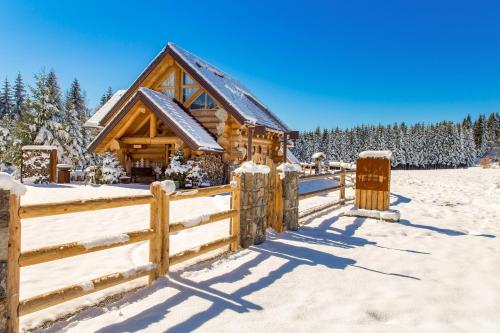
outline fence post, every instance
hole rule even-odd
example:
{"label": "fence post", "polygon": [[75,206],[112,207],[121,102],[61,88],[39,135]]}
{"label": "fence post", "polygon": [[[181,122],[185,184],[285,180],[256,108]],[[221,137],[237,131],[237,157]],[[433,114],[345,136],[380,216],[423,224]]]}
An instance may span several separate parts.
{"label": "fence post", "polygon": [[299,184],[299,172],[295,171],[282,171],[283,179],[277,179],[280,183],[281,193],[281,197],[280,199],[282,203],[280,213],[282,221],[281,225],[281,231],[290,230],[295,231],[299,229],[299,213],[298,215],[299,198],[298,194],[299,194],[298,188]]}
{"label": "fence post", "polygon": [[165,193],[164,189],[160,189],[161,195],[160,226],[162,238],[162,243],[160,256],[161,260],[160,276],[164,276],[168,273],[169,269],[169,260],[170,256],[169,249],[169,232],[170,200],[170,196]]}
{"label": "fence post", "polygon": [[234,175],[233,178],[233,182],[236,182],[236,187],[231,196],[231,204],[230,208],[237,211],[237,215],[231,218],[230,231],[231,236],[236,239],[231,243],[230,248],[233,252],[238,250],[240,241],[240,191],[241,177]]}
{"label": "fence post", "polygon": [[340,168],[340,187],[341,185],[340,192],[340,200],[339,200],[342,206],[343,205],[345,204],[345,187],[346,181],[345,183],[346,177],[346,172],[344,167],[342,165]]}
{"label": "fence post", "polygon": [[0,190],[0,309],[1,313],[0,320],[0,331],[4,332],[15,333],[19,332],[19,311],[20,267],[19,268],[20,245],[21,230],[19,213],[20,201],[20,197],[12,193],[8,190]]}
{"label": "fence post", "polygon": [[156,183],[152,183],[150,186],[151,193],[155,199],[150,205],[150,227],[154,232],[154,237],[150,240],[149,247],[149,261],[152,263],[157,265],[157,269],[152,271],[149,276],[149,285],[159,278],[161,267],[161,248],[162,240],[159,211],[161,208],[161,190],[160,185]]}

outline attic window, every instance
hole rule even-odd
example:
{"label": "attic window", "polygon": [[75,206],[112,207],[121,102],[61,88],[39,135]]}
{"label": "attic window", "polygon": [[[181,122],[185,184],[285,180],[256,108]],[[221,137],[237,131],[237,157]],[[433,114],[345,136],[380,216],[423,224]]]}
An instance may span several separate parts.
{"label": "attic window", "polygon": [[195,63],[199,68],[203,67],[201,63],[198,61],[195,62]]}
{"label": "attic window", "polygon": [[193,80],[189,74],[183,71],[182,74],[182,101],[185,102],[189,100],[196,92],[199,88],[198,84]]}
{"label": "attic window", "polygon": [[203,92],[193,101],[189,107],[190,110],[204,110],[204,109],[208,110],[213,109],[217,109],[218,107],[214,100],[207,93]]}
{"label": "attic window", "polygon": [[170,97],[174,97],[175,87],[175,75],[174,71],[171,71],[167,76],[161,83],[158,89],[161,92]]}

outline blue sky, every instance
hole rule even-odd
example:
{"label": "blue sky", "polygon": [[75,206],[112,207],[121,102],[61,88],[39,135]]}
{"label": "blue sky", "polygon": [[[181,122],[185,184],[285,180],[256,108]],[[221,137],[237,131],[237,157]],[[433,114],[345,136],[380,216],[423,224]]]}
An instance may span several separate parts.
{"label": "blue sky", "polygon": [[12,80],[19,70],[30,84],[33,73],[54,67],[63,87],[67,87],[75,76],[86,90],[89,104],[94,107],[108,86],[118,89],[127,87],[169,40],[173,41],[238,78],[266,104],[294,129],[308,129],[316,126],[345,127],[360,123],[425,122],[447,119],[458,120],[468,113],[474,116],[479,113],[500,112],[500,1],[397,0],[283,1],[22,1],[2,1],[0,16],[0,78],[7,76]]}

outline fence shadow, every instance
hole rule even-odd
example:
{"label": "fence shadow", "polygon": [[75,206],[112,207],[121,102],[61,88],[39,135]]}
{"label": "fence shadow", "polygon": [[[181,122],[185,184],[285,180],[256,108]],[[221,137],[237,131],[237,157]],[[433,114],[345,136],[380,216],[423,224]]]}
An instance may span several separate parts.
{"label": "fence shadow", "polygon": [[392,193],[390,193],[390,197],[395,197],[397,199],[389,204],[392,206],[396,206],[400,204],[407,203],[411,202],[412,200],[412,199],[398,194]]}
{"label": "fence shadow", "polygon": [[[196,282],[183,276],[182,272],[171,272],[168,279],[163,279],[157,283],[155,288],[146,293],[142,293],[142,299],[159,289],[167,287],[177,289],[178,293],[164,302],[155,305],[146,309],[132,317],[118,323],[101,328],[97,332],[106,333],[141,330],[152,324],[161,320],[167,315],[170,309],[193,297],[198,297],[210,302],[210,306],[189,318],[165,331],[166,332],[188,332],[196,329],[208,320],[217,316],[222,312],[228,309],[238,313],[263,310],[260,305],[244,300],[245,297],[265,288],[302,265],[314,266],[319,265],[325,266],[331,269],[345,269],[348,265],[353,265],[357,262],[351,259],[337,256],[305,247],[293,245],[275,240],[269,240],[262,244],[248,249],[258,255],[244,263],[234,270],[200,282]],[[241,281],[250,274],[252,269],[271,257],[276,257],[287,260],[280,267],[267,273],[267,275],[254,282],[249,283],[232,293],[226,293],[214,288],[214,285]],[[123,302],[129,303],[141,300],[132,296]],[[196,270],[208,268],[209,264],[197,266]]]}
{"label": "fence shadow", "polygon": [[[364,222],[365,218],[357,218],[343,229],[333,226],[338,220],[338,215],[322,221],[317,227],[303,226],[299,232],[288,232],[278,235],[271,232],[267,241],[257,246],[252,246],[248,250],[232,254],[227,259],[232,260],[244,260],[236,269],[201,281],[195,281],[189,278],[186,273],[213,269],[215,260],[211,262],[197,265],[182,271],[169,273],[168,278],[161,278],[155,284],[114,303],[103,309],[92,308],[77,315],[65,322],[51,327],[48,332],[60,331],[78,321],[95,317],[106,312],[111,308],[142,301],[163,288],[175,288],[176,294],[159,303],[155,303],[123,321],[100,328],[97,333],[132,332],[142,330],[159,322],[171,314],[171,309],[187,301],[191,298],[197,297],[209,303],[208,308],[201,309],[195,314],[172,327],[163,330],[163,332],[189,332],[197,329],[209,320],[218,316],[224,311],[229,310],[239,313],[265,310],[262,306],[245,299],[250,295],[266,288],[301,266],[323,266],[333,270],[343,270],[348,266],[366,271],[392,277],[420,280],[416,277],[390,272],[385,272],[361,266],[353,259],[334,255],[328,252],[310,248],[300,244],[320,244],[344,248],[351,248],[369,245],[376,245],[376,243],[354,235]],[[268,271],[257,281],[250,281],[231,293],[219,290],[216,286],[244,281],[246,277],[256,273],[257,266],[272,258],[279,258],[285,261],[279,267]]]}

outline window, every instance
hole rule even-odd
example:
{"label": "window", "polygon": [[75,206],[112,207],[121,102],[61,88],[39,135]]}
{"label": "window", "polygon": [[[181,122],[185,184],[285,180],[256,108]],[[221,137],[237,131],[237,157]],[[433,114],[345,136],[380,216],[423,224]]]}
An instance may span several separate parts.
{"label": "window", "polygon": [[188,100],[198,89],[198,86],[196,82],[185,72],[183,72],[182,75],[182,101],[184,102]]}
{"label": "window", "polygon": [[175,87],[175,75],[174,71],[171,71],[167,76],[165,80],[160,84],[159,90],[166,95],[173,98],[174,97]]}
{"label": "window", "polygon": [[193,110],[202,109],[217,109],[218,107],[214,100],[210,97],[207,93],[203,92],[193,101],[189,107],[189,109]]}

